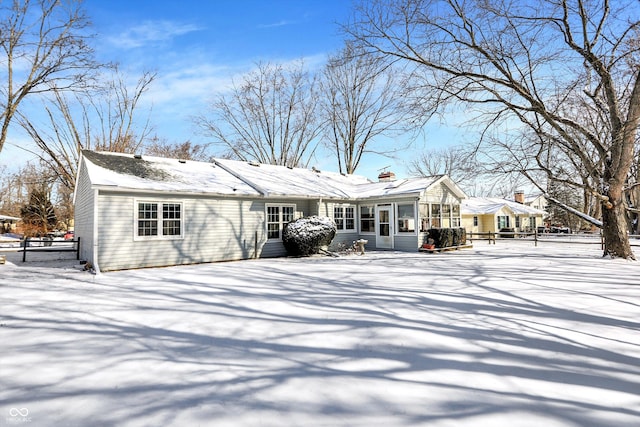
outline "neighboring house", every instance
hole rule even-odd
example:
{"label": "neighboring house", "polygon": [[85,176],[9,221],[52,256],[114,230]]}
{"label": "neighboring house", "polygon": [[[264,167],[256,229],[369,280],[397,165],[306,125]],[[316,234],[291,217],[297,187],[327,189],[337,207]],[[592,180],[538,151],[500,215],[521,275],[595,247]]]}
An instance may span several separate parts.
{"label": "neighboring house", "polygon": [[313,170],[218,159],[210,163],[84,150],[80,159],[75,194],[75,233],[81,240],[81,257],[101,271],[287,255],[281,240],[282,228],[290,221],[304,216],[317,215],[332,217],[338,229],[332,248],[350,244],[360,238],[368,240],[367,248],[415,251],[427,240],[427,230],[433,228],[461,226],[460,202],[467,195],[446,176],[393,180],[392,174],[381,175],[384,181],[372,182],[363,177]]}
{"label": "neighboring house", "polygon": [[5,215],[0,215],[0,234],[14,232],[16,229],[17,222],[22,219],[18,217],[9,216]]}
{"label": "neighboring house", "polygon": [[548,202],[545,196],[541,194],[537,195],[532,195],[524,197],[524,204],[535,209],[546,211],[548,206]]}
{"label": "neighboring house", "polygon": [[512,229],[517,232],[531,232],[535,230],[537,226],[542,226],[546,212],[517,202],[499,198],[492,198],[472,197],[462,201],[462,223],[468,232],[476,233],[487,232],[495,232],[505,228]]}

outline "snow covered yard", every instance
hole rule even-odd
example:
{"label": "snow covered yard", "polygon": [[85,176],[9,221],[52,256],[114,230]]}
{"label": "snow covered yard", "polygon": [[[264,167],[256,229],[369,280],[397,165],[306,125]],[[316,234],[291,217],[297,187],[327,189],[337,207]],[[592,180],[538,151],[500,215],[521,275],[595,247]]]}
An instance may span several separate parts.
{"label": "snow covered yard", "polygon": [[70,262],[15,262],[13,253],[0,268],[0,424],[44,426],[458,426],[640,426],[640,263],[602,259],[598,246],[546,244],[516,241],[494,245],[474,241],[475,249],[431,255],[379,252],[335,258],[271,259],[106,273],[96,276],[72,267]]}

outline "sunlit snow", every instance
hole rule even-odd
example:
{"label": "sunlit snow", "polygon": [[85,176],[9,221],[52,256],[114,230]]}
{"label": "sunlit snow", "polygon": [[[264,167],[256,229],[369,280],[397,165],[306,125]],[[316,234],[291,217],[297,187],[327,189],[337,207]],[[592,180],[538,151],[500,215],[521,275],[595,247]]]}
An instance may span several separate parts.
{"label": "sunlit snow", "polygon": [[640,426],[640,263],[602,258],[598,245],[534,243],[516,240],[492,245],[475,241],[473,249],[438,254],[371,252],[358,256],[266,259],[154,269],[132,270],[95,275],[77,268],[74,261],[20,262],[20,253],[7,251],[7,264],[0,265],[0,343],[0,420],[7,425],[56,426],[561,426]]}

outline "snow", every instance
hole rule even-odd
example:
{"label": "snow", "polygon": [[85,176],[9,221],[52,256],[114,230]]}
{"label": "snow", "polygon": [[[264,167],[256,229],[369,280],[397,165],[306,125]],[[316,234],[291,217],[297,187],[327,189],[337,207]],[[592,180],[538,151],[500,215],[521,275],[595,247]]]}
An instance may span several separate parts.
{"label": "snow", "polygon": [[504,207],[508,207],[514,214],[542,215],[546,215],[545,211],[541,210],[509,200],[500,198],[482,197],[472,197],[462,201],[461,208],[463,213],[470,214],[494,214]]}
{"label": "snow", "polygon": [[[258,192],[248,184],[219,167],[211,163],[195,161],[182,161],[151,156],[143,156],[139,161],[139,163],[158,173],[152,176],[137,176],[133,174],[121,173],[116,170],[100,166],[89,159],[85,150],[85,164],[93,185],[104,187],[153,191],[200,193],[231,195],[258,196]],[[133,159],[133,155],[118,153],[99,152],[93,153],[93,157],[111,158],[124,160]]]}
{"label": "snow", "polygon": [[[129,154],[101,152],[95,152],[84,150],[84,160],[92,185],[112,189],[158,191],[260,197],[276,197],[280,196],[301,198],[360,199],[399,196],[419,196],[426,189],[445,180],[444,176],[406,179],[389,182],[371,182],[365,177],[357,175],[343,175],[339,173],[223,159],[213,159],[212,163],[161,158],[145,155],[138,159]],[[447,184],[462,197],[467,197],[452,181]]]}
{"label": "snow", "polygon": [[93,275],[69,261],[19,262],[19,252],[5,252],[8,264],[0,265],[0,343],[0,419],[8,425],[57,426],[420,426],[640,426],[640,266],[637,262],[603,259],[598,245],[549,243],[512,239],[491,245],[475,240],[473,249],[438,254],[369,252],[362,256],[263,259],[154,269],[132,270]]}
{"label": "snow", "polygon": [[565,204],[555,199],[547,196],[547,200],[559,206],[563,209],[571,213],[600,228],[603,226],[603,222],[591,216],[584,213]]}

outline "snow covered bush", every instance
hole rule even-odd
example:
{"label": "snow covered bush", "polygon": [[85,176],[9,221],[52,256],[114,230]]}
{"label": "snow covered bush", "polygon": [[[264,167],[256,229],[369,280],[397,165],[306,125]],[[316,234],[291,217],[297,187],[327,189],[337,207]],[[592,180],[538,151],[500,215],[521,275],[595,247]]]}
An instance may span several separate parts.
{"label": "snow covered bush", "polygon": [[289,254],[295,256],[306,256],[317,253],[324,246],[328,246],[336,235],[336,226],[332,219],[327,217],[312,216],[299,219],[291,222],[284,227],[282,238],[284,246]]}

